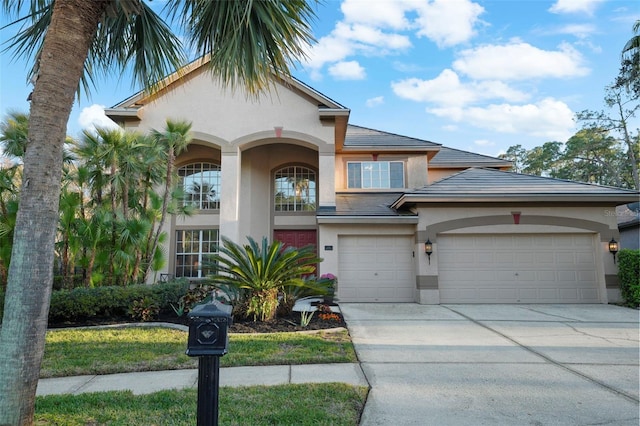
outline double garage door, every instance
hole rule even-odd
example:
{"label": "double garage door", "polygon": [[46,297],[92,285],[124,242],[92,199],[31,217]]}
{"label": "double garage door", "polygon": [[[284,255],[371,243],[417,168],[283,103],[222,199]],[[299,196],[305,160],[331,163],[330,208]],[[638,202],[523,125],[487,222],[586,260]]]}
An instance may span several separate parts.
{"label": "double garage door", "polygon": [[415,302],[415,275],[413,263],[413,236],[377,236],[365,235],[363,236],[340,236],[338,242],[339,249],[338,296],[340,302]]}
{"label": "double garage door", "polygon": [[439,235],[437,244],[440,299],[441,303],[600,303],[597,275],[595,237],[591,234],[514,234],[510,235]]}
{"label": "double garage door", "polygon": [[[601,303],[596,263],[597,249],[594,234],[554,234],[456,235],[438,235],[437,245],[438,283],[441,303]],[[339,238],[339,282],[338,295],[341,302],[415,302],[415,269],[413,260],[414,238],[407,236],[344,236]]]}

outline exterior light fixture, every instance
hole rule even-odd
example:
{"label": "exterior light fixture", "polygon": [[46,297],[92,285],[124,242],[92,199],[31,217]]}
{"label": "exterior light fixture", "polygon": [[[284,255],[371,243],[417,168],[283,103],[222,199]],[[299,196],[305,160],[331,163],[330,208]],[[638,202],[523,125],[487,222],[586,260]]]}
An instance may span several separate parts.
{"label": "exterior light fixture", "polygon": [[426,253],[428,257],[429,263],[430,265],[430,257],[433,252],[433,246],[429,238],[424,244],[425,253]]}
{"label": "exterior light fixture", "polygon": [[619,246],[617,241],[613,238],[612,238],[608,245],[609,251],[613,256],[614,264],[616,263],[616,254],[619,250]]}

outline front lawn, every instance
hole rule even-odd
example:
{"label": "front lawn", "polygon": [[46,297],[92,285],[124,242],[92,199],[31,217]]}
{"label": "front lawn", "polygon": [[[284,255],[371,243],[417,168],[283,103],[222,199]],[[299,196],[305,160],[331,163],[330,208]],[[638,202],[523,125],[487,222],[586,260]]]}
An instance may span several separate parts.
{"label": "front lawn", "polygon": [[[335,383],[325,384],[305,384],[274,386],[256,386],[236,388],[224,387],[220,389],[219,420],[220,425],[320,425],[353,426],[358,424],[368,391],[366,387],[358,387]],[[188,389],[177,391],[163,391],[147,395],[134,395],[130,392],[108,392],[77,395],[56,395],[36,398],[36,425],[88,426],[92,425],[128,426],[132,425],[189,426],[196,424],[197,412],[197,389]]]}
{"label": "front lawn", "polygon": [[[51,330],[47,333],[45,351],[41,372],[41,378],[94,374],[107,374],[129,372],[197,368],[197,359],[185,356],[187,333],[179,330],[155,327],[149,328],[137,328],[78,329]],[[229,353],[221,358],[220,367],[264,365],[357,362],[356,355],[346,329],[337,331],[320,331],[312,333],[290,333],[234,334],[230,335]]]}

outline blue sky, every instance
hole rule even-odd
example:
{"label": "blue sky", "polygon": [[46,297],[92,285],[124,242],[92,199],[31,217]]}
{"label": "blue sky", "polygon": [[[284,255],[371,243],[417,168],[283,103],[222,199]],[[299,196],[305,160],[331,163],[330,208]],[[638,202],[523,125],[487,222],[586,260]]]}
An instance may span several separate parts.
{"label": "blue sky", "polygon": [[[632,36],[632,25],[640,16],[640,2],[619,0],[566,0],[548,1],[492,0],[326,0],[318,9],[313,31],[318,42],[308,50],[308,60],[293,71],[294,76],[351,110],[350,123],[432,141],[451,147],[495,156],[516,144],[531,148],[548,141],[565,141],[580,128],[574,121],[575,113],[586,109],[603,110],[604,89],[618,74],[621,48]],[[127,79],[119,80],[119,72],[113,72],[114,78],[101,81],[88,100],[85,96],[74,107],[68,126],[70,136],[77,136],[83,127],[104,121],[102,108],[112,106],[136,92]],[[3,53],[0,59],[0,114],[11,110],[28,111],[27,97],[31,89],[25,77],[29,66],[25,62],[12,60],[9,54]],[[0,31],[0,40],[5,41],[11,34],[12,28]],[[161,5],[162,0],[155,0],[152,4]]]}

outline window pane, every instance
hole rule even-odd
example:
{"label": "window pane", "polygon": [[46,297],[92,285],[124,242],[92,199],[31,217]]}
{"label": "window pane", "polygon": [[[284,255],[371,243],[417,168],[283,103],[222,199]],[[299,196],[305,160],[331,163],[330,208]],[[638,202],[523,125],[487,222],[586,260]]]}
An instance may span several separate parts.
{"label": "window pane", "polygon": [[351,162],[347,164],[347,180],[348,188],[372,188],[376,189],[397,188],[404,188],[404,162],[372,161],[366,161],[364,162]]}
{"label": "window pane", "polygon": [[350,162],[347,166],[348,184],[347,188],[362,188],[361,173],[361,163]]}
{"label": "window pane", "polygon": [[308,168],[299,166],[291,166],[276,171],[274,178],[274,207],[276,211],[315,211],[316,207],[316,175],[314,171]]}
{"label": "window pane", "polygon": [[192,206],[198,209],[220,209],[220,166],[209,163],[196,163],[181,167],[178,171],[182,184],[185,195],[184,204]]}
{"label": "window pane", "polygon": [[403,162],[390,162],[390,188],[404,188],[404,179]]}
{"label": "window pane", "polygon": [[186,230],[176,231],[176,238],[177,242],[176,249],[176,267],[175,273],[176,277],[204,277],[210,272],[210,268],[205,264],[210,255],[216,252],[216,248],[218,244],[218,229],[208,229],[206,230]]}

